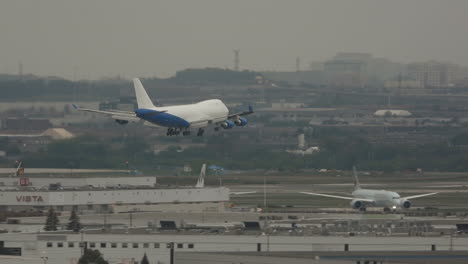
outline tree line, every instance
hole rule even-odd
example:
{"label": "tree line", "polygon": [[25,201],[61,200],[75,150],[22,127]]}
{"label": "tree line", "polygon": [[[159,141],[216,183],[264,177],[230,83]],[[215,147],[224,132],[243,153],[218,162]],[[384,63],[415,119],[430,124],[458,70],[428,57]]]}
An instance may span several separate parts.
{"label": "tree line", "polygon": [[[276,146],[251,143],[245,144],[241,141],[230,138],[216,137],[204,139],[206,146],[192,147],[182,151],[174,141],[173,146],[156,154],[151,150],[151,143],[141,138],[112,139],[87,136],[52,142],[46,147],[35,153],[20,153],[22,159],[28,167],[86,168],[95,168],[134,169],[152,171],[162,168],[170,168],[181,167],[188,164],[195,168],[204,163],[217,165],[230,169],[240,170],[259,169],[271,169],[295,171],[303,169],[323,168],[349,170],[354,164],[365,170],[392,171],[415,170],[420,168],[426,171],[468,171],[468,133],[456,135],[449,143],[422,144],[418,145],[376,143],[372,144],[358,134],[334,134],[330,132],[319,135],[316,140],[321,152],[312,155],[298,156],[286,152],[284,146]],[[9,166],[7,160],[3,160],[4,166]]]}

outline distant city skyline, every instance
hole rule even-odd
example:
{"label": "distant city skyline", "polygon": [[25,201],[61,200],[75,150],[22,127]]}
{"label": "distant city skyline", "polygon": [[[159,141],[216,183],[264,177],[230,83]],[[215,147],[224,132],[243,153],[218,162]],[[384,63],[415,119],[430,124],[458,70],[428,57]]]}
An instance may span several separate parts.
{"label": "distant city skyline", "polygon": [[325,61],[340,52],[362,52],[401,63],[421,62],[432,60],[455,63],[464,66],[468,66],[468,17],[464,14],[468,7],[468,1],[460,0],[445,1],[437,0],[396,0],[392,1],[366,0],[345,1],[337,0],[304,0],[284,1],[280,0],[228,1],[209,0],[187,1],[126,1],[120,0],[84,1],[34,0],[16,1],[6,1],[0,2],[0,73],[17,74],[21,67],[23,73],[44,76],[58,76],[70,79],[95,79],[120,75],[126,78],[155,76],[168,77],[183,69],[206,67],[234,68],[234,50],[240,50],[239,68],[260,71],[295,71],[298,56],[303,70],[312,62]]}

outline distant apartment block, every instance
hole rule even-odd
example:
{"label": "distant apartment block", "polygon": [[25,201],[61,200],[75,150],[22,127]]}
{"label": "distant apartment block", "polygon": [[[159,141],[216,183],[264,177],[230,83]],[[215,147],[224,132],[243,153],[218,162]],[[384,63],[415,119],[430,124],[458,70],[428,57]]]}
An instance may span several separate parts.
{"label": "distant apartment block", "polygon": [[393,89],[398,88],[404,89],[411,88],[421,88],[421,86],[419,82],[415,80],[389,80],[384,83],[384,87],[387,88]]}
{"label": "distant apartment block", "polygon": [[427,61],[429,62],[416,63],[412,63],[408,65],[408,73],[409,77],[417,82],[421,88],[432,88],[449,87],[454,85],[457,79],[458,67],[457,65],[448,63],[444,63],[433,61]]}

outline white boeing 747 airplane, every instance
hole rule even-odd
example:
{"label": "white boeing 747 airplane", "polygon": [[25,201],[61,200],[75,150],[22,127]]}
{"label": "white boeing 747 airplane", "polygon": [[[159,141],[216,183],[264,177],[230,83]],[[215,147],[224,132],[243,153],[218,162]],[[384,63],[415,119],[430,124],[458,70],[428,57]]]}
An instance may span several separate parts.
{"label": "white boeing 747 airplane", "polygon": [[398,193],[390,191],[383,190],[363,189],[361,188],[355,168],[353,166],[354,186],[354,190],[351,194],[351,197],[345,196],[341,196],[317,193],[305,192],[299,192],[305,194],[319,196],[342,199],[351,200],[350,204],[352,208],[362,210],[360,211],[365,211],[367,207],[383,207],[385,211],[398,208],[409,209],[411,205],[410,199],[414,199],[418,198],[433,195],[437,192],[404,197],[400,197]]}
{"label": "white boeing 747 airplane", "polygon": [[114,110],[109,110],[105,111],[92,109],[83,108],[73,105],[76,110],[97,113],[107,115],[120,124],[126,124],[130,121],[138,121],[143,120],[145,125],[160,127],[167,127],[167,136],[178,135],[181,133],[185,136],[190,134],[191,129],[198,129],[197,136],[202,136],[206,127],[214,124],[216,132],[219,128],[230,129],[236,126],[245,126],[247,123],[247,119],[241,116],[252,114],[254,109],[250,106],[248,111],[239,113],[229,114],[229,110],[221,100],[217,99],[206,100],[193,104],[158,107],[154,106],[142,84],[137,77],[133,81],[138,107],[134,112]]}

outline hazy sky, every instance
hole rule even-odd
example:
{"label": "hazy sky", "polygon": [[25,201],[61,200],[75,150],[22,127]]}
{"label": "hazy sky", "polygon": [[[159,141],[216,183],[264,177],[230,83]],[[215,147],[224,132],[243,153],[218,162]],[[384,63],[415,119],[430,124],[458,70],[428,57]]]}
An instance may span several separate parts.
{"label": "hazy sky", "polygon": [[126,77],[149,76],[167,77],[179,70],[191,67],[233,67],[233,49],[240,49],[240,65],[242,69],[263,70],[295,70],[295,57],[300,56],[303,67],[311,61],[324,60],[341,51],[371,52],[375,57],[385,57],[398,62],[422,61],[432,59],[468,65],[468,0],[228,0],[150,0],[146,1],[130,0],[1,0],[0,5],[0,73],[17,73],[19,60],[23,63],[24,72],[42,75],[57,75],[72,79],[75,72],[76,78],[95,78],[120,74]]}

